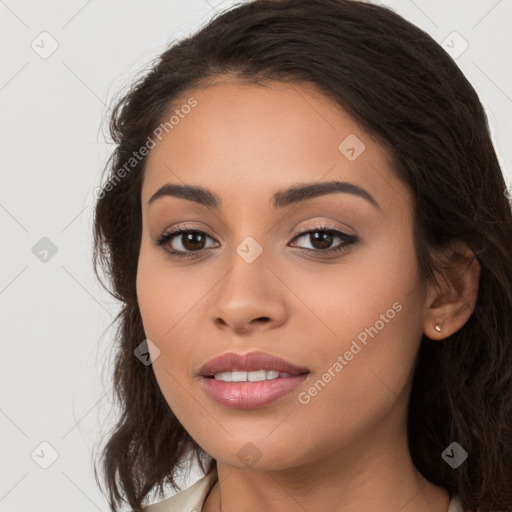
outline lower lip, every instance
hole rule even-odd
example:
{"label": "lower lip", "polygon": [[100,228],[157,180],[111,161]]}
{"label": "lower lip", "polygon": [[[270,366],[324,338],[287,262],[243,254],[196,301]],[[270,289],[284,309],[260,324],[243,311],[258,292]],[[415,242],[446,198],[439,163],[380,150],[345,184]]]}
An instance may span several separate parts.
{"label": "lower lip", "polygon": [[272,402],[296,389],[307,378],[308,374],[304,373],[296,376],[253,382],[226,382],[212,378],[203,377],[203,382],[207,395],[216,402],[226,407],[234,409],[256,409],[264,407]]}

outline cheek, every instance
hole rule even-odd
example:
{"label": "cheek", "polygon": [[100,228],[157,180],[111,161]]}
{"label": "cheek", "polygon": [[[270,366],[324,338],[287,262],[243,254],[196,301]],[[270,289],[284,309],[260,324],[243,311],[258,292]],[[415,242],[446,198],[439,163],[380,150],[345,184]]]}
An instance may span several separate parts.
{"label": "cheek", "polygon": [[[418,321],[417,308],[412,300],[391,303],[387,300],[375,301],[373,305],[378,316],[366,308],[365,319],[355,323],[350,322],[352,335],[340,336],[337,341],[325,345],[321,351],[330,353],[309,386],[300,398],[305,411],[301,417],[303,429],[307,429],[306,425],[323,430],[325,436],[335,443],[341,439],[347,443],[364,436],[365,429],[372,429],[386,421],[391,412],[406,408],[413,369],[414,358],[419,347]],[[337,324],[341,330],[343,326],[341,321]]]}
{"label": "cheek", "polygon": [[200,277],[194,277],[194,272],[189,269],[184,271],[179,269],[177,265],[166,259],[165,254],[159,254],[163,250],[150,248],[143,244],[140,252],[137,275],[137,296],[146,335],[160,341],[163,345],[162,349],[175,337],[178,332],[194,318],[195,312],[200,302],[213,284],[204,279],[204,273]]}
{"label": "cheek", "polygon": [[303,302],[298,301],[293,294],[289,294],[288,301],[297,313],[292,323],[303,325],[296,332],[316,333],[316,338],[322,338],[334,348],[343,349],[353,339],[377,322],[378,332],[390,331],[390,325],[399,330],[403,327],[411,326],[411,314],[417,322],[420,316],[414,312],[422,312],[421,293],[417,263],[413,243],[402,233],[391,238],[389,233],[382,232],[381,236],[373,238],[367,245],[361,245],[337,263],[325,265],[319,264],[312,271],[314,263],[309,262],[299,274],[293,269],[284,266],[276,271]]}
{"label": "cheek", "polygon": [[169,398],[176,395],[176,389],[181,389],[173,379],[177,378],[181,383],[191,378],[198,360],[198,346],[204,346],[204,330],[207,320],[207,312],[205,308],[212,290],[219,279],[216,273],[199,266],[194,270],[189,266],[184,272],[174,263],[150,247],[142,246],[140,252],[136,282],[139,307],[146,337],[156,344],[161,353],[152,366],[160,385],[166,380],[169,391]]}
{"label": "cheek", "polygon": [[[321,352],[328,355],[328,360],[323,359],[324,373],[330,369],[337,376],[331,379],[334,384],[328,384],[329,390],[318,406],[327,412],[330,405],[337,404],[345,417],[357,422],[357,418],[375,416],[385,413],[407,387],[413,368],[413,364],[421,339],[424,290],[419,278],[417,263],[414,250],[407,240],[398,238],[381,246],[380,250],[362,251],[356,263],[346,266],[350,271],[340,273],[337,284],[330,286],[325,304],[325,317],[335,335],[326,338]],[[323,382],[330,377],[324,374],[319,376]],[[343,362],[338,361],[338,356],[342,356]]]}
{"label": "cheek", "polygon": [[155,377],[167,403],[180,422],[185,421],[190,412],[191,405],[187,400],[188,395],[182,389],[184,366],[182,361],[189,361],[193,348],[193,344],[184,340],[182,334],[183,327],[188,321],[188,315],[193,315],[193,306],[201,296],[190,285],[186,286],[183,275],[176,272],[170,272],[164,258],[154,254],[152,249],[141,247],[139,259],[136,284],[139,307],[146,337],[158,347],[159,354],[156,359],[152,357],[152,367]]}
{"label": "cheek", "polygon": [[[158,348],[160,352],[158,357],[152,364],[158,380],[164,367],[172,375],[174,371],[172,362],[181,359],[180,349],[186,348],[185,344],[177,342],[171,351],[169,346],[179,330],[180,324],[180,319],[186,316],[187,301],[183,296],[187,289],[182,289],[176,281],[177,274],[169,272],[162,260],[166,259],[157,255],[153,249],[142,246],[139,257],[136,286],[137,286],[137,297],[143,325],[146,337],[152,341]],[[173,358],[169,358],[172,352]],[[169,279],[172,274],[173,280]]]}

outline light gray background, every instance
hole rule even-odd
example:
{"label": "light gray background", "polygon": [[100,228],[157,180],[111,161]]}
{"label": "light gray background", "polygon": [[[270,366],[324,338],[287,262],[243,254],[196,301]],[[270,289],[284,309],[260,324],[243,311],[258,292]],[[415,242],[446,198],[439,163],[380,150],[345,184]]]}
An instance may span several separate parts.
{"label": "light gray background", "polygon": [[[0,0],[0,75],[2,186],[0,190],[0,210],[2,249],[0,284],[1,330],[2,334],[0,426],[1,443],[0,512],[109,510],[93,478],[91,455],[100,438],[100,431],[112,425],[111,404],[106,397],[110,387],[110,346],[114,329],[106,330],[118,307],[98,285],[92,272],[91,245],[93,190],[98,185],[101,170],[112,147],[103,135],[105,118],[114,95],[173,40],[185,36],[202,26],[216,11],[232,5],[232,1],[195,0],[135,1],[94,0],[42,1]],[[459,53],[466,39],[470,47],[455,59],[477,91],[486,109],[499,158],[509,183],[511,179],[512,77],[511,0],[381,0],[441,42],[446,40]],[[33,252],[33,247],[45,236],[58,248],[44,263]],[[59,456],[46,470],[39,466],[52,462],[52,449],[40,443],[47,441]],[[184,480],[189,485],[200,476],[197,471]],[[54,39],[59,47],[45,59]],[[39,35],[46,30],[51,36]]]}

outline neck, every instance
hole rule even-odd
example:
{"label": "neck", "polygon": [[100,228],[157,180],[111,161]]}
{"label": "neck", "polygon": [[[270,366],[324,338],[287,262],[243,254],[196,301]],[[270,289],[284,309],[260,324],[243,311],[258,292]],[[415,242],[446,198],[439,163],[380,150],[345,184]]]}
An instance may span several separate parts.
{"label": "neck", "polygon": [[384,512],[447,512],[450,500],[448,492],[425,479],[414,466],[408,448],[406,434],[394,439],[382,437],[383,431],[381,427],[378,436],[361,436],[335,452],[330,452],[307,464],[285,468],[267,466],[263,468],[237,468],[217,459],[218,480],[205,500],[203,512],[259,512],[263,510],[270,512],[324,512],[328,510],[339,512],[377,510]]}

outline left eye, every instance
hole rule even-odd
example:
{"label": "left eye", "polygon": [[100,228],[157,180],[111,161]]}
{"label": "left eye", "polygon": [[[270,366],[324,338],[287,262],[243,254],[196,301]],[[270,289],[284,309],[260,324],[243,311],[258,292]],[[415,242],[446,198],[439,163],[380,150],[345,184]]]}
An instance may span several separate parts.
{"label": "left eye", "polygon": [[[304,232],[293,240],[295,240],[306,237],[309,237],[309,241],[313,246],[313,248],[305,248],[308,250],[312,250],[316,252],[330,253],[343,250],[347,246],[353,244],[358,239],[354,236],[331,228],[318,228]],[[336,237],[337,238],[343,241],[334,248],[330,247]]]}

